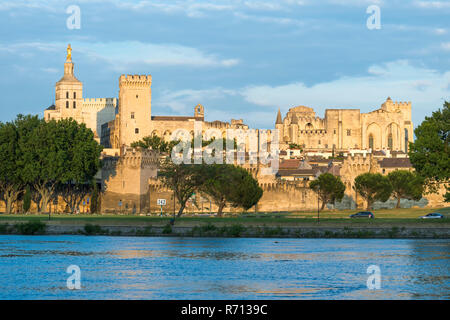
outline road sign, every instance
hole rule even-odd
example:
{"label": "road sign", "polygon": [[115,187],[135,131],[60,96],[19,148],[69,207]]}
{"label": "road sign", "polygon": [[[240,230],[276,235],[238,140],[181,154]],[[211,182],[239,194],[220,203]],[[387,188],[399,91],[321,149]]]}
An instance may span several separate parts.
{"label": "road sign", "polygon": [[166,199],[157,199],[157,205],[164,206],[166,205]]}

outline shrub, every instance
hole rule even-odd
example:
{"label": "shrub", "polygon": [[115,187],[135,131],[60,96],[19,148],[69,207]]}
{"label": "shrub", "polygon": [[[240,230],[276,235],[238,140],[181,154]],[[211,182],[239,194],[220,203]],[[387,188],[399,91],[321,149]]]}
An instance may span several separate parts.
{"label": "shrub", "polygon": [[163,229],[162,232],[164,234],[171,234],[172,232],[172,226],[170,224],[166,224]]}
{"label": "shrub", "polygon": [[84,232],[82,232],[86,235],[106,234],[110,233],[106,230],[102,229],[99,225],[86,224],[84,227]]}
{"label": "shrub", "polygon": [[47,225],[44,223],[40,221],[28,221],[30,222],[16,224],[14,227],[16,231],[20,234],[27,235],[41,234],[45,234],[45,232]]}

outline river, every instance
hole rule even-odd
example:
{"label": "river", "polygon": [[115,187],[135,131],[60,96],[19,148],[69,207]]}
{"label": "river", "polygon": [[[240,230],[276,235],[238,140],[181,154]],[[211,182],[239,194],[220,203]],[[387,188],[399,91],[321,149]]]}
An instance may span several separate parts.
{"label": "river", "polygon": [[[99,236],[35,236],[1,235],[0,240],[0,299],[450,299],[450,240],[357,239],[189,238],[161,237],[121,237]],[[69,285],[75,283],[76,274],[67,274],[67,268],[72,265],[78,266],[81,289],[69,290],[66,280],[70,277]],[[378,274],[367,273],[369,265],[380,269]],[[367,279],[371,277],[372,290],[368,288]],[[373,280],[376,275],[380,281]]]}

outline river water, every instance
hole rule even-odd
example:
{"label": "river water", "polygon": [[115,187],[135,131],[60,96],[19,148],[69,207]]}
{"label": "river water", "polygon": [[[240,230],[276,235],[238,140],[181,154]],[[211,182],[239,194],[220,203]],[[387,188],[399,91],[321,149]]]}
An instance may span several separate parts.
{"label": "river water", "polygon": [[[450,240],[355,239],[292,239],[206,238],[122,237],[96,236],[26,236],[6,235],[0,237],[0,299],[450,299]],[[72,265],[79,266],[81,290],[67,288],[67,279],[72,276],[69,286],[76,275],[67,273],[67,268]],[[367,268],[373,264],[379,268],[379,282],[372,280],[378,274],[367,274]],[[380,284],[380,288],[368,289],[367,281],[370,276],[369,284]]]}

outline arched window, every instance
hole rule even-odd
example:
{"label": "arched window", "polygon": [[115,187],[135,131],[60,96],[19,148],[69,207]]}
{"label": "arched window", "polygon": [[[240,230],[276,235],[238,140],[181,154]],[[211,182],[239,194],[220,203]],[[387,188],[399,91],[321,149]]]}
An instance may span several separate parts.
{"label": "arched window", "polygon": [[73,92],[73,98],[76,99],[76,92]]}
{"label": "arched window", "polygon": [[408,151],[408,146],[409,142],[408,131],[407,129],[403,130],[405,131],[405,153],[409,152]]}
{"label": "arched window", "polygon": [[73,101],[73,106],[74,110],[76,107],[76,103],[77,102]]}
{"label": "arched window", "polygon": [[372,134],[370,134],[369,137],[369,148],[373,150],[374,146],[374,139]]}
{"label": "arched window", "polygon": [[69,99],[69,92],[67,90],[66,95],[66,99]]}
{"label": "arched window", "polygon": [[393,140],[391,132],[388,136],[388,147],[391,151],[393,148]]}
{"label": "arched window", "polygon": [[69,108],[69,101],[66,101],[66,108]]}

